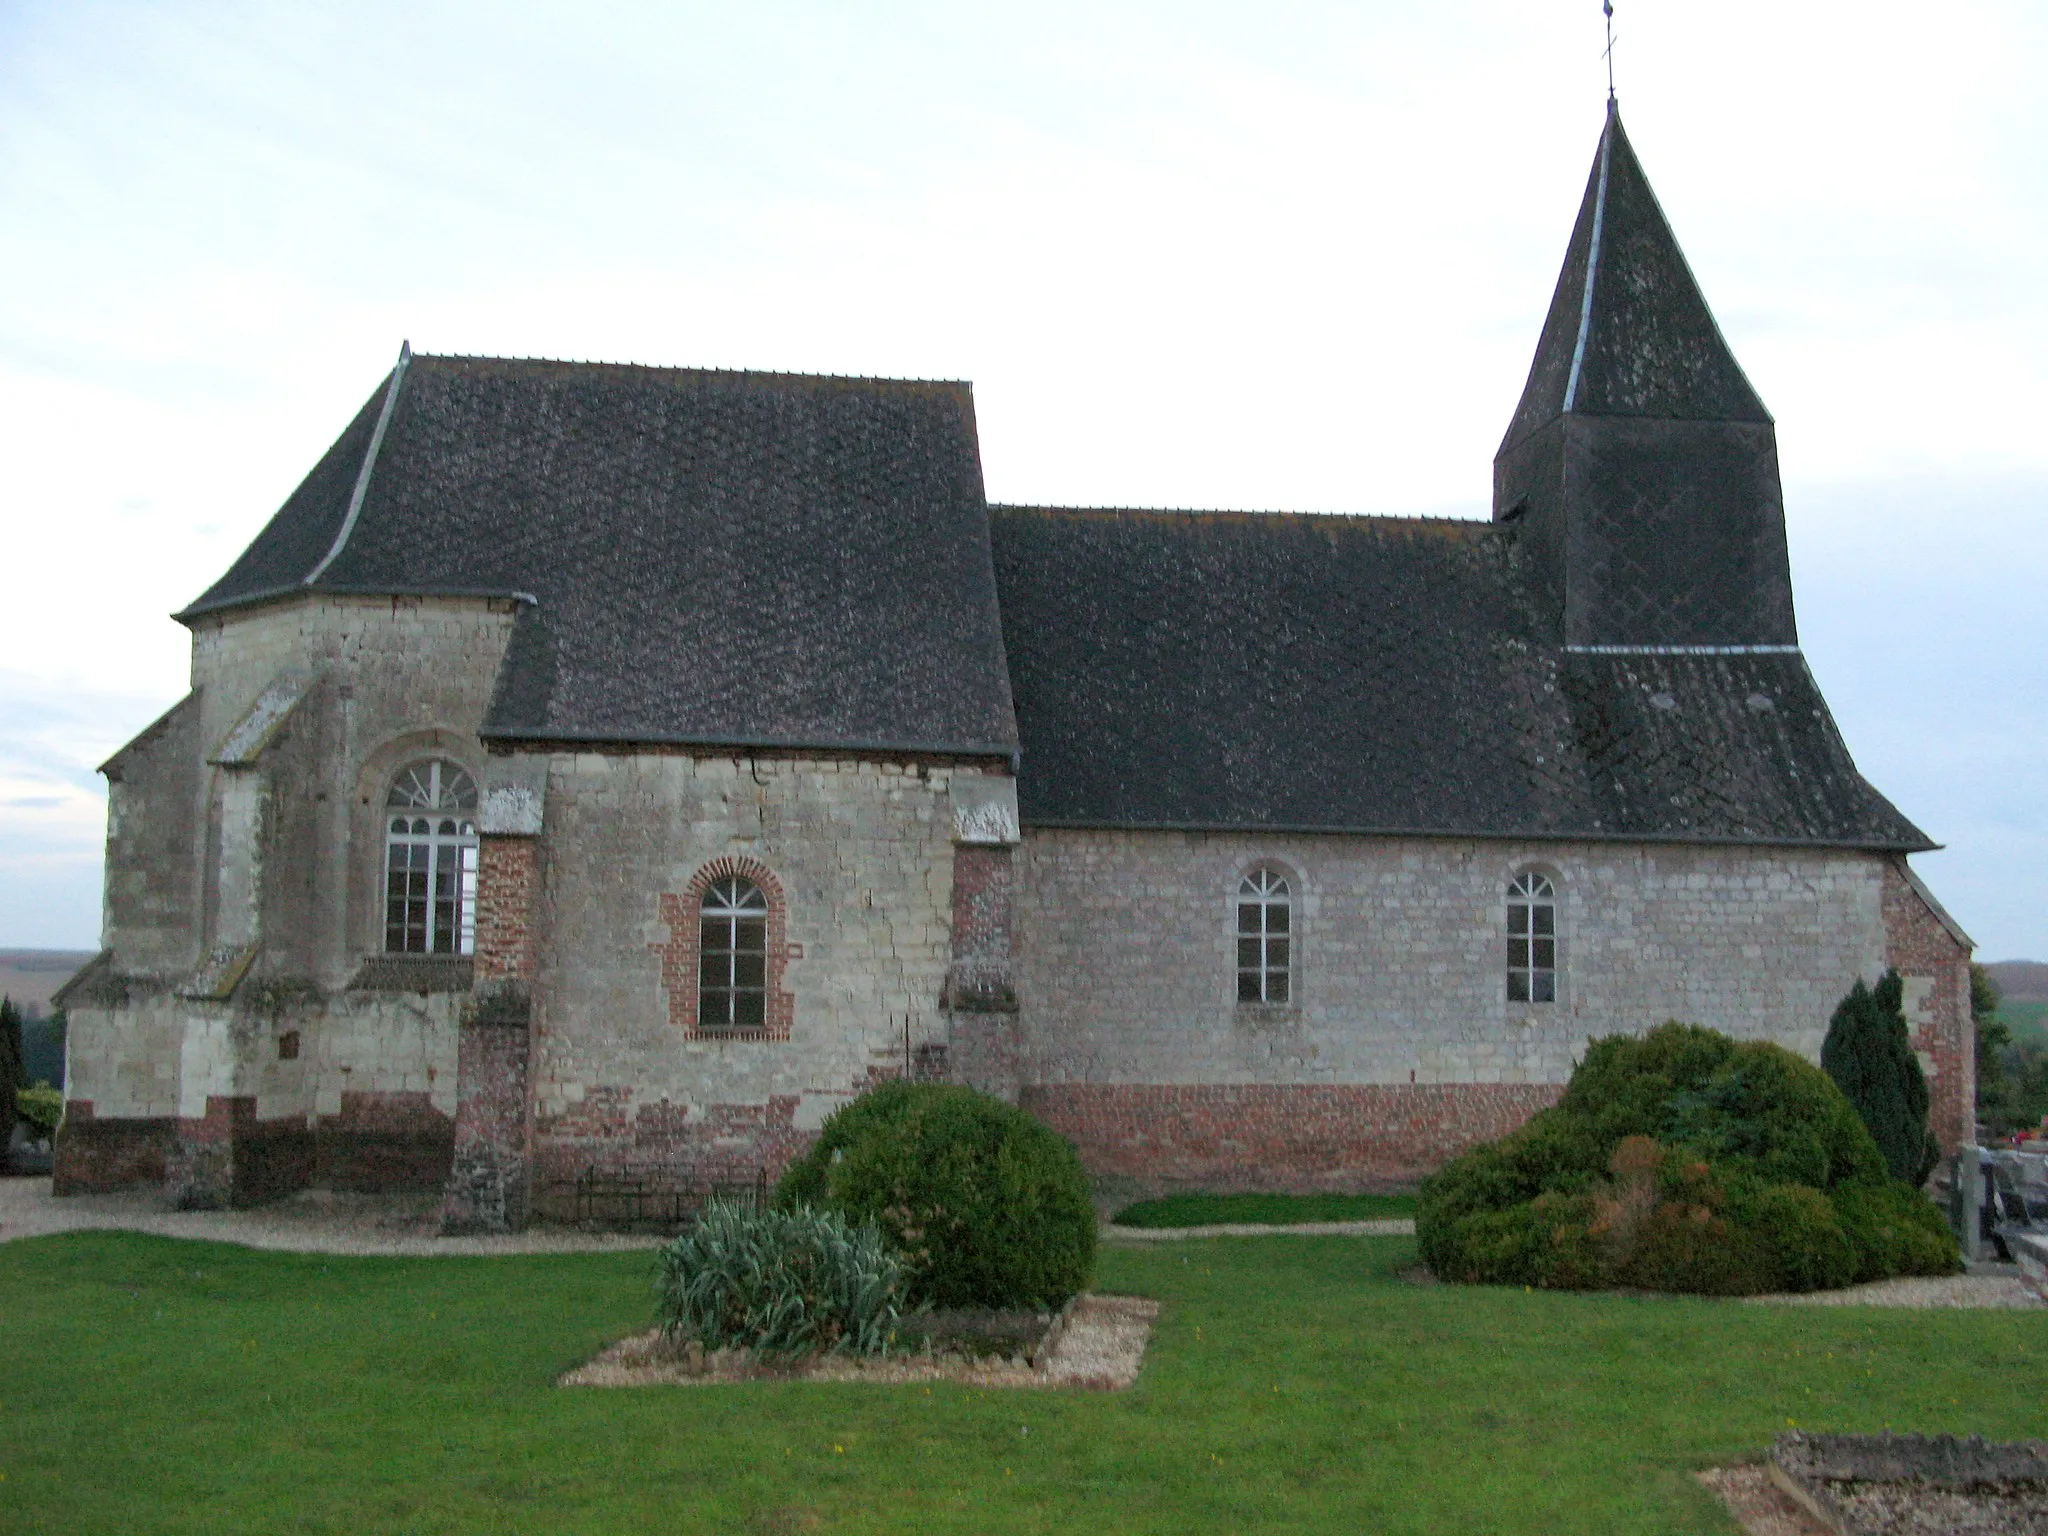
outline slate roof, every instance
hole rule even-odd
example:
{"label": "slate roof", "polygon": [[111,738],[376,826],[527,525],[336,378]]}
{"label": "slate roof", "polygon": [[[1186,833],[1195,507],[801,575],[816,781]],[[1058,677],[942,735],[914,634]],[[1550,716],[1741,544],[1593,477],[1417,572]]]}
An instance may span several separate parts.
{"label": "slate roof", "polygon": [[1525,389],[1500,449],[1503,453],[1560,414],[1762,423],[1773,421],[1724,339],[1611,103],[1605,126]]}
{"label": "slate roof", "polygon": [[985,506],[968,386],[432,356],[402,362],[235,566],[181,618],[306,591],[504,595],[521,603],[483,734],[498,743],[601,742],[932,752],[1020,758],[1019,805],[1026,824],[1790,844],[1910,851],[1934,845],[1858,775],[1796,646],[1770,418],[1722,338],[1611,108],[1563,270],[1501,462],[1501,489],[1534,489],[1521,517],[1495,522]]}
{"label": "slate roof", "polygon": [[1007,650],[1024,750],[1019,809],[1026,824],[1760,842],[1910,850],[1933,846],[1858,774],[1798,653],[1589,655],[1539,643],[1512,553],[1512,532],[1490,523],[1297,515],[995,507],[991,518]]}
{"label": "slate roof", "polygon": [[391,383],[380,389],[232,569],[179,617],[187,619],[300,591],[522,595],[524,602],[484,730],[488,739],[868,748],[1009,756],[1017,745],[993,582],[970,386],[421,355],[401,362],[388,423],[371,451]]}

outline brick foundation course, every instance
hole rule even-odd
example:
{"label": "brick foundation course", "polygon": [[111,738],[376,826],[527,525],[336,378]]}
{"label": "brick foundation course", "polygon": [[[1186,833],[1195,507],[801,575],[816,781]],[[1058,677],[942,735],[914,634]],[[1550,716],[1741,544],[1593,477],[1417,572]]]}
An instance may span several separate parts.
{"label": "brick foundation course", "polygon": [[707,1193],[719,1186],[752,1185],[764,1177],[771,1188],[788,1165],[808,1148],[817,1134],[794,1125],[799,1096],[774,1095],[764,1104],[716,1104],[694,1113],[667,1102],[632,1106],[630,1091],[597,1089],[570,1113],[550,1118],[537,1125],[536,1201],[543,1214],[565,1219],[571,1212],[574,1182],[585,1173],[623,1172],[643,1176],[659,1186]]}
{"label": "brick foundation course", "polygon": [[315,1135],[302,1116],[268,1120],[257,1118],[257,1101],[253,1095],[209,1095],[203,1117],[178,1119],[165,1164],[164,1188],[167,1199],[182,1209],[210,1209],[258,1205],[306,1187],[312,1180],[316,1160]]}
{"label": "brick foundation course", "polygon": [[450,1174],[454,1141],[454,1119],[435,1108],[425,1092],[345,1092],[339,1114],[319,1117],[315,1134],[314,1183],[333,1190],[369,1193],[440,1190]]}
{"label": "brick foundation course", "polygon": [[1021,1104],[1075,1144],[1089,1173],[1101,1184],[1134,1192],[1349,1189],[1414,1181],[1471,1146],[1503,1136],[1561,1097],[1560,1085],[1500,1084],[1373,1085],[1114,1085],[1058,1084],[1025,1087]]}
{"label": "brick foundation course", "polygon": [[164,1181],[167,1162],[178,1133],[175,1117],[96,1119],[91,1100],[71,1100],[55,1140],[53,1193],[59,1196],[105,1193],[141,1186],[160,1187]]}

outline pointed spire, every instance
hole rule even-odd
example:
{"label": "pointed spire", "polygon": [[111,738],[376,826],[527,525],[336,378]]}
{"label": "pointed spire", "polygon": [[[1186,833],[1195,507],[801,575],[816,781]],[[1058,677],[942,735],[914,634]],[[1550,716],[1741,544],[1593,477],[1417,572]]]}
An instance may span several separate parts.
{"label": "pointed spire", "polygon": [[1695,421],[1770,422],[1770,416],[1726,344],[1623,129],[1617,104],[1610,96],[1606,123],[1523,396],[1502,445],[1502,453],[1559,415],[1627,416]]}

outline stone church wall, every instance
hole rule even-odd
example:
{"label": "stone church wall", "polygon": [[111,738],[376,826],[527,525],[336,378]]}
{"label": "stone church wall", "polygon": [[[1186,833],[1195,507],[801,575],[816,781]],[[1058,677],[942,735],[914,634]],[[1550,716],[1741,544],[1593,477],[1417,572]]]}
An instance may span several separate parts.
{"label": "stone church wall", "polygon": [[[548,776],[533,1078],[536,1171],[543,1210],[584,1169],[649,1169],[710,1184],[775,1175],[832,1111],[869,1083],[904,1071],[907,1056],[946,1038],[939,1003],[951,958],[952,782],[978,769],[813,759],[755,760],[647,753],[556,756]],[[768,1027],[738,1037],[696,1030],[694,890],[727,868],[750,874],[776,904],[769,929],[782,954],[779,983],[771,965]]]}
{"label": "stone church wall", "polygon": [[[1588,1036],[1640,1031],[1672,1017],[1782,1044],[1816,1060],[1832,1008],[1856,977],[1875,978],[1887,962],[1883,859],[1855,853],[1687,846],[1026,830],[1017,913],[1026,1104],[1076,1141],[1097,1176],[1128,1185],[1350,1186],[1415,1177],[1470,1143],[1500,1134],[1555,1098]],[[1288,874],[1295,898],[1297,989],[1288,1007],[1240,1006],[1234,999],[1234,897],[1239,877],[1262,860]],[[1556,882],[1560,947],[1559,1001],[1512,1005],[1505,999],[1505,888],[1519,870],[1535,867]]]}
{"label": "stone church wall", "polygon": [[[502,600],[300,597],[195,624],[191,696],[112,762],[104,969],[71,1005],[68,1127],[59,1144],[58,1186],[69,1192],[163,1179],[172,1197],[191,1203],[248,1202],[315,1180],[340,1188],[438,1188],[447,1173],[455,1100],[456,1024],[466,978],[441,973],[379,978],[371,989],[355,986],[365,961],[382,951],[382,798],[396,769],[420,756],[447,755],[480,775],[486,756],[476,736],[513,618]],[[281,682],[298,697],[246,763],[215,764],[228,734]],[[244,971],[229,962],[257,943]]]}

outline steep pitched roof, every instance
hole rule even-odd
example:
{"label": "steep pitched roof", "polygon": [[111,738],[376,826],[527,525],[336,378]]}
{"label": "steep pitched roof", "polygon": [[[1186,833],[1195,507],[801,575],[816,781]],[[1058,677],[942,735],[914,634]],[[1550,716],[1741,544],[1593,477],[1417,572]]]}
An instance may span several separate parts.
{"label": "steep pitched roof", "polygon": [[1581,655],[1540,643],[1506,532],[1490,524],[1429,520],[999,507],[992,510],[996,566],[1024,754],[1019,806],[1028,824],[1694,840],[1921,850],[1932,844],[1859,776],[1800,657],[1794,653]]}
{"label": "steep pitched roof", "polygon": [[523,596],[523,605],[484,733],[494,739],[910,749],[977,755],[1009,754],[1016,742],[990,556],[969,385],[451,357],[411,357],[371,400],[232,569],[179,617],[189,619],[297,591]]}
{"label": "steep pitched roof", "polygon": [[1503,452],[1561,414],[1769,423],[1772,419],[1724,339],[1610,101],[1608,116],[1525,389],[1501,447]]}

